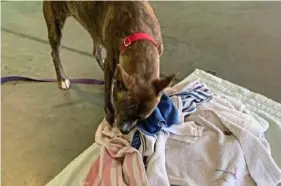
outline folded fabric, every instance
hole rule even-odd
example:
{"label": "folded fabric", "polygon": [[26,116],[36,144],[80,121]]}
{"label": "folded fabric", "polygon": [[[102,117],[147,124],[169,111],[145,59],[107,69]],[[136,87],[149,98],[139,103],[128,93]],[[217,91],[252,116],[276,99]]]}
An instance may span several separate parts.
{"label": "folded fabric", "polygon": [[[266,122],[256,117],[258,116],[253,116],[245,110],[245,106],[233,99],[223,96],[215,94],[212,100],[196,105],[196,113],[191,108],[192,114],[187,117],[184,117],[184,121],[195,126],[199,126],[204,128],[203,134],[190,143],[190,139],[184,142],[183,136],[174,134],[168,134],[166,142],[165,139],[161,145],[165,147],[165,156],[163,156],[163,150],[159,151],[156,150],[154,156],[158,157],[154,164],[159,164],[165,162],[167,172],[156,175],[155,181],[168,174],[169,181],[159,185],[217,185],[259,185],[264,186],[277,185],[281,180],[281,172],[271,156],[269,145],[264,137],[265,130],[262,126],[266,126],[266,124],[260,125],[259,122]],[[168,90],[173,93],[185,91],[184,81]],[[153,173],[158,170],[153,166],[150,167],[148,162],[147,170]],[[196,86],[196,82],[189,82],[185,81],[186,85],[191,83],[188,87]],[[169,128],[170,130],[181,125],[174,125]],[[152,177],[148,174],[150,184]],[[158,138],[160,138],[163,134],[159,133]],[[173,136],[177,136],[178,140]]]}
{"label": "folded fabric", "polygon": [[[256,119],[249,114],[237,111],[234,109],[228,109],[225,104],[226,100],[217,99],[217,101],[213,103],[202,105],[202,110],[209,110],[215,112],[217,116],[226,128],[236,137],[244,156],[243,159],[247,166],[250,175],[253,179],[257,185],[270,185],[274,186],[281,182],[281,171],[280,169],[272,158],[269,145],[266,139],[265,139],[263,130],[261,126]],[[228,104],[231,104],[230,100]]]}
{"label": "folded fabric", "polygon": [[149,183],[150,186],[164,186],[169,185],[168,173],[166,169],[166,164],[165,151],[166,147],[165,146],[168,135],[166,132],[162,131],[160,131],[157,135],[157,139],[154,144],[155,148],[155,152],[150,156],[148,161],[146,170]]}
{"label": "folded fabric", "polygon": [[190,114],[196,111],[196,109],[197,105],[205,102],[211,99],[212,97],[212,93],[208,90],[204,84],[200,83],[197,83],[193,85],[193,86],[182,92],[180,92],[169,96],[178,96],[181,98],[182,102],[182,114],[185,116]]}
{"label": "folded fabric", "polygon": [[99,126],[97,130],[95,139],[97,144],[101,146],[100,150],[100,154],[98,158],[94,161],[84,181],[84,186],[101,186],[128,185],[132,186],[141,185],[148,186],[148,182],[142,159],[138,151],[130,146],[130,142],[119,131],[119,130],[108,125],[105,119]]}
{"label": "folded fabric", "polygon": [[240,147],[239,141],[232,135],[225,135],[223,125],[220,120],[216,117],[214,113],[205,111],[198,111],[187,118],[193,121],[198,125],[204,126],[205,130],[203,135],[192,144],[184,143],[180,143],[172,139],[168,139],[166,145],[166,164],[169,177],[169,183],[176,185],[204,185],[208,186],[219,185],[255,185],[255,183],[247,170],[243,152]]}
{"label": "folded fabric", "polygon": [[204,127],[204,134],[192,144],[184,143],[168,138],[166,145],[166,167],[169,178],[169,184],[180,185],[192,185],[196,182],[196,185],[233,185],[248,186],[252,185],[271,186],[275,186],[280,182],[281,176],[281,172],[270,155],[270,149],[264,137],[253,126],[260,126],[255,119],[248,115],[226,106],[231,103],[226,100],[218,100],[215,96],[213,100],[199,107],[197,112],[190,115],[186,120],[195,122],[195,124]]}
{"label": "folded fabric", "polygon": [[146,168],[147,164],[147,163],[152,155],[154,154],[155,150],[155,142],[156,144],[158,134],[156,134],[153,136],[144,134],[143,132],[137,129],[134,131],[133,131],[127,136],[129,141],[131,141],[131,146],[138,150],[141,155],[143,159],[143,163]]}
{"label": "folded fabric", "polygon": [[139,121],[138,126],[139,130],[148,135],[154,135],[158,132],[160,131],[163,126],[168,127],[169,127],[174,124],[178,124],[179,122],[178,110],[177,109],[174,105],[170,98],[165,94],[163,94],[159,103],[157,107],[147,119]]}

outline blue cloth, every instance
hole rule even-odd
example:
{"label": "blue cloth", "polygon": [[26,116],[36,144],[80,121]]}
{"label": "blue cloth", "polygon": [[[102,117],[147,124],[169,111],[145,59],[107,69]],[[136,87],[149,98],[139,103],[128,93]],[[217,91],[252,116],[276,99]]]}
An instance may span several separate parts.
{"label": "blue cloth", "polygon": [[[182,92],[169,96],[165,94],[162,95],[160,102],[154,112],[145,120],[139,122],[138,129],[145,134],[154,135],[161,130],[163,126],[169,127],[175,124],[180,124],[180,120],[178,111],[171,100],[170,97],[177,96],[181,97],[182,103],[182,107],[181,114],[185,117],[196,111],[196,107],[200,104],[211,99],[213,94],[207,89],[205,85],[200,83],[197,83],[190,88]],[[138,131],[134,134],[131,146],[139,150],[140,146],[145,143],[140,136],[140,132]]]}
{"label": "blue cloth", "polygon": [[[180,124],[179,111],[183,117],[188,116],[196,111],[198,105],[207,101],[212,98],[212,93],[207,89],[205,85],[200,83],[196,83],[196,84],[182,92],[170,96],[170,97],[165,94],[161,98],[160,102],[157,107],[155,111],[145,120],[139,122],[138,130],[134,133],[133,138],[131,142],[131,146],[142,152],[143,160],[145,167],[147,164],[147,157],[143,155],[146,150],[146,138],[142,136],[141,132],[150,135],[154,135],[161,130],[163,126],[170,127],[175,124]],[[181,98],[182,104],[182,110],[178,111],[170,98],[174,96],[177,96]],[[142,145],[142,150],[141,148]]]}
{"label": "blue cloth", "polygon": [[178,111],[174,105],[171,99],[165,94],[163,94],[159,103],[157,107],[153,112],[147,119],[139,121],[138,126],[139,129],[144,133],[149,135],[153,135],[158,133],[162,128],[163,126],[168,127],[169,127],[174,124],[179,124],[180,121]]}
{"label": "blue cloth", "polygon": [[141,140],[140,133],[138,130],[134,133],[133,138],[131,142],[131,146],[137,149],[139,149],[141,145]]}

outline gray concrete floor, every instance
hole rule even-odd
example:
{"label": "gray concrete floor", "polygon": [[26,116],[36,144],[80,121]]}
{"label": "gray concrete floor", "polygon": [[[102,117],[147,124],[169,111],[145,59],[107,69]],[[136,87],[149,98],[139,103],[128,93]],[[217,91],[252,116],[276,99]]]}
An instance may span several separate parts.
{"label": "gray concrete floor", "polygon": [[[196,68],[215,71],[218,76],[262,94],[277,101],[281,102],[281,24],[281,2],[151,2],[162,25],[165,45],[165,52],[162,58],[161,69],[164,74],[180,72],[180,78],[187,76]],[[96,127],[103,118],[103,87],[93,86],[75,86],[68,92],[60,91],[55,84],[41,83],[10,83],[2,86],[2,182],[3,186],[43,185],[57,174],[72,160],[93,143]],[[49,54],[50,50],[47,40],[46,29],[41,10],[41,2],[4,2],[2,6],[2,61],[1,68],[2,76],[9,75],[23,75],[33,77],[54,77],[54,68]],[[62,57],[65,68],[69,77],[86,77],[102,79],[103,76],[95,61],[91,56],[92,46],[87,33],[80,25],[73,20],[69,20],[65,28],[63,42]]]}

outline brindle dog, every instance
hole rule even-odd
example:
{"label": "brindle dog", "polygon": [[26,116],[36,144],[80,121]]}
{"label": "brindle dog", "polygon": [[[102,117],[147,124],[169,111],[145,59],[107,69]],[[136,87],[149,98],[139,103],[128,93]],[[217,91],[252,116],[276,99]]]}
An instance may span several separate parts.
{"label": "brindle dog", "polygon": [[[67,90],[70,86],[70,82],[66,77],[61,63],[59,50],[62,36],[62,29],[65,23],[67,17],[72,16],[89,32],[94,46],[93,53],[100,67],[104,70],[105,88],[105,109],[107,121],[111,124],[115,123],[122,133],[127,134],[135,127],[138,120],[147,118],[157,106],[163,91],[171,83],[175,76],[174,74],[160,80],[160,67],[159,60],[163,50],[163,45],[160,26],[158,21],[150,5],[147,1],[125,1],[121,2],[111,1],[43,1],[43,11],[47,26],[49,42],[52,50],[51,54],[55,68],[59,87]],[[149,40],[139,40],[127,47],[121,53],[120,49],[126,37],[132,34],[140,32],[145,33],[153,37],[157,45],[157,48]],[[106,50],[106,58],[104,62],[102,56],[102,47]],[[78,38],[80,33],[77,33]]]}

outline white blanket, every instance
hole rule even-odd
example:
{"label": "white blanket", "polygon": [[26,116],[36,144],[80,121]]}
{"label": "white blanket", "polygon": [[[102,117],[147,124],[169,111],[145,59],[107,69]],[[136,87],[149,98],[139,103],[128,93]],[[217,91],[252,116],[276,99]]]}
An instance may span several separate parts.
{"label": "white blanket", "polygon": [[[218,94],[221,94],[227,97],[230,96],[234,99],[243,102],[245,108],[242,108],[254,116],[255,120],[261,125],[260,127],[264,132],[269,128],[267,135],[267,138],[272,148],[272,154],[279,167],[281,163],[281,157],[277,155],[280,154],[281,149],[277,147],[281,142],[280,131],[281,133],[281,105],[263,96],[253,93],[248,90],[216,77],[215,77],[200,70],[197,70],[184,80],[192,81],[198,79],[203,83],[207,85],[209,89]],[[59,174],[52,180],[46,186],[62,185],[66,185],[64,183],[68,183],[69,186],[73,183],[73,185],[77,185],[77,180],[80,180],[84,178],[92,163],[92,160],[96,157],[98,152],[98,148],[93,145],[72,162]],[[180,87],[181,83],[178,84]],[[148,170],[148,175],[150,174]]]}
{"label": "white blanket", "polygon": [[260,125],[265,129],[266,133],[266,138],[270,145],[271,149],[271,153],[273,158],[279,167],[281,167],[281,150],[280,146],[281,142],[281,104],[274,101],[262,95],[252,92],[247,89],[217,77],[211,75],[201,70],[197,69],[185,79],[189,80],[187,81],[192,81],[200,78],[200,82],[206,84],[211,91],[215,93],[224,95],[241,102],[250,113],[258,120]]}
{"label": "white blanket", "polygon": [[[248,186],[257,185],[261,186],[265,185],[270,186],[276,186],[281,180],[281,171],[276,164],[270,154],[270,149],[266,139],[264,137],[264,133],[268,127],[259,124],[262,118],[252,116],[242,103],[219,93],[213,94],[213,99],[197,106],[197,111],[189,116],[185,118],[185,122],[181,125],[189,126],[188,122],[195,124],[195,126],[204,128],[203,134],[194,141],[186,140],[188,141],[180,140],[181,136],[176,139],[170,137],[170,134],[157,145],[165,146],[165,160],[158,159],[159,163],[156,162],[153,167],[147,167],[155,170],[151,172],[156,172],[158,168],[162,166],[162,162],[166,162],[167,175],[161,177],[169,176],[169,183],[159,184],[154,182],[150,185],[196,185],[200,186],[227,185]],[[187,87],[189,83],[186,79],[181,82],[182,87],[177,85],[172,88],[174,92],[180,92],[186,90],[184,83]],[[163,150],[155,153],[163,154]],[[148,181],[155,180],[152,176]],[[159,137],[164,134],[160,133]]]}

